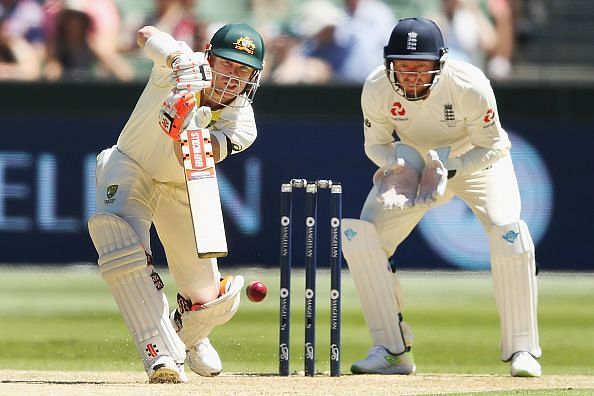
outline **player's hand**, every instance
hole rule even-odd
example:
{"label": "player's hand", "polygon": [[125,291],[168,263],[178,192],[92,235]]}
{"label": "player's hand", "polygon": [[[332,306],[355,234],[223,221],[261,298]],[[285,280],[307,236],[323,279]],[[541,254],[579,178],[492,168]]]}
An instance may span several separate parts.
{"label": "player's hand", "polygon": [[173,139],[177,141],[181,132],[188,126],[189,122],[194,116],[196,112],[196,98],[194,94],[186,90],[179,90],[174,88],[163,103],[160,111],[159,120],[159,125],[164,132]]}
{"label": "player's hand", "polygon": [[374,175],[374,184],[378,186],[377,200],[382,203],[385,209],[390,210],[396,208],[400,210],[413,207],[419,183],[420,174],[412,165],[408,163],[402,158],[397,158],[395,162],[388,166],[380,168]]}
{"label": "player's hand", "polygon": [[448,172],[443,163],[440,159],[438,153],[434,150],[429,150],[427,154],[426,164],[422,172],[421,179],[420,179],[418,196],[415,201],[415,205],[424,206],[428,206],[434,203],[437,198],[444,195],[447,183]]}
{"label": "player's hand", "polygon": [[200,128],[207,128],[209,125],[211,121],[212,117],[212,112],[210,107],[206,106],[200,106],[202,107],[198,107],[195,113],[194,120],[196,125]]}
{"label": "player's hand", "polygon": [[212,82],[212,72],[206,56],[202,53],[198,52],[190,55],[184,53],[175,58],[171,65],[172,67],[172,76],[177,89],[195,92],[211,86]]}

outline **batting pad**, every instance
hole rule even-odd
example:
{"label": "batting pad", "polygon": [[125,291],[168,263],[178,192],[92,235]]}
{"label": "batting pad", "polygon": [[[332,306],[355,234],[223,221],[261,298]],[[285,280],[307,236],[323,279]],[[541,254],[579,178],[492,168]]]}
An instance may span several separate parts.
{"label": "batting pad", "polygon": [[216,299],[205,304],[201,305],[199,309],[187,311],[180,308],[172,313],[171,320],[180,338],[189,348],[195,346],[202,340],[207,337],[214,327],[221,325],[229,321],[235,314],[239,308],[241,292],[244,284],[244,278],[239,275],[235,275],[232,279],[227,291]]}
{"label": "batting pad", "polygon": [[527,225],[520,219],[517,223],[510,224],[503,226],[493,226],[489,233],[491,260],[491,265],[496,303],[500,318],[501,334],[501,359],[505,361],[509,360],[515,352],[523,351],[528,352],[535,357],[540,357],[541,353],[539,342],[537,319],[537,285],[534,246]]}
{"label": "batting pad", "polygon": [[157,355],[170,355],[177,363],[182,363],[185,358],[185,347],[174,330],[169,319],[169,309],[166,297],[162,291],[158,290],[151,276],[151,271],[147,266],[146,253],[135,232],[125,220],[112,214],[100,213],[90,217],[88,224],[89,232],[99,255],[98,263],[100,273],[111,289],[124,320],[134,340],[139,353],[144,361],[145,371]]}
{"label": "batting pad", "polygon": [[342,222],[342,249],[360,298],[363,311],[374,345],[384,346],[394,354],[400,354],[406,352],[412,343],[412,333],[406,323],[401,321],[400,309],[394,277],[386,256],[381,246],[379,236],[373,224],[362,220],[344,218]]}

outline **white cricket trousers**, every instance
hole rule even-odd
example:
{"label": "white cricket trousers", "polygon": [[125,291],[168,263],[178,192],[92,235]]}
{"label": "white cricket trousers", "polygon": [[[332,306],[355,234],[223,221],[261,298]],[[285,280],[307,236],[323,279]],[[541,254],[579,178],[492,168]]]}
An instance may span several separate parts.
{"label": "white cricket trousers", "polygon": [[[195,303],[202,303],[214,300],[218,297],[219,272],[216,259],[199,259],[197,255],[186,187],[184,183],[162,183],[153,179],[134,161],[121,152],[115,146],[101,152],[97,157],[96,180],[97,191],[96,200],[96,213],[111,213],[119,216],[127,221],[135,232],[147,253],[151,254],[150,237],[150,228],[153,223],[165,251],[169,270],[182,296],[189,298]],[[180,166],[180,172],[184,171]]]}
{"label": "white cricket trousers", "polygon": [[[484,229],[488,233],[492,225],[504,225],[517,222],[520,217],[521,203],[519,191],[514,169],[510,155],[501,159],[488,168],[468,175],[461,175],[455,176],[448,181],[446,192],[432,207],[444,204],[456,196],[463,200],[480,221]],[[373,187],[364,204],[360,218],[374,224],[379,234],[384,251],[390,257],[405,238],[410,234],[429,208],[415,206],[409,209],[401,210],[385,210],[382,204],[377,201],[377,187]]]}

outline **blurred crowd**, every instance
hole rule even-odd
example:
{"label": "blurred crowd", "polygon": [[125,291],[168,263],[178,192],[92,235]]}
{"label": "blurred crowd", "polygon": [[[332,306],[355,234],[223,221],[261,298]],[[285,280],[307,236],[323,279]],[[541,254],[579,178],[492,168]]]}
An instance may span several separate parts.
{"label": "blurred crowd", "polygon": [[[422,2],[397,0],[247,0],[245,21],[251,24],[264,36],[267,52],[263,83],[279,84],[361,83],[374,68],[383,63],[382,51],[398,18],[419,15],[436,20],[442,29],[452,57],[466,60],[483,69],[491,79],[506,79],[511,69],[518,25],[526,0],[426,0]],[[225,9],[222,0],[144,0],[151,5],[132,13],[124,1],[108,0],[0,0],[0,80],[88,81],[97,80],[127,81],[146,78],[151,68],[135,43],[135,31],[145,25],[153,25],[187,43],[196,51],[201,51],[214,31],[223,24],[238,20],[224,20],[224,11],[217,19],[200,14],[201,3],[216,2]]]}

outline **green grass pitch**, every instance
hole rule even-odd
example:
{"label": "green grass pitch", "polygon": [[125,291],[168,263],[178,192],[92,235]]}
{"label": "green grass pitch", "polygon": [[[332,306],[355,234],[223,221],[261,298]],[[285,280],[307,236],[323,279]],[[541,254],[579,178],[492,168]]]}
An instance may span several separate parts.
{"label": "green grass pitch", "polygon": [[[28,270],[11,267],[0,269],[0,332],[3,346],[0,350],[0,369],[47,370],[122,370],[141,371],[142,365],[108,288],[94,267],[79,269]],[[508,374],[508,365],[499,361],[499,329],[490,275],[483,274],[429,272],[405,272],[400,276],[406,299],[404,317],[411,325],[415,335],[414,352],[418,373]],[[539,321],[541,342],[543,374],[577,374],[594,375],[594,289],[593,274],[544,274],[539,277]],[[253,303],[243,296],[239,312],[229,323],[212,331],[211,340],[221,355],[225,371],[260,373],[276,373],[278,369],[278,269],[233,268],[231,272],[244,274],[247,282],[257,279],[266,282],[269,291],[267,297],[262,303]],[[365,356],[370,345],[370,340],[351,277],[344,271],[342,310],[342,370],[347,373],[352,362]],[[318,276],[316,370],[323,372],[329,370],[329,275],[322,270]],[[303,270],[295,269],[293,278],[291,344],[291,371],[303,371]],[[174,301],[175,286],[168,274],[161,270],[170,302]]]}

